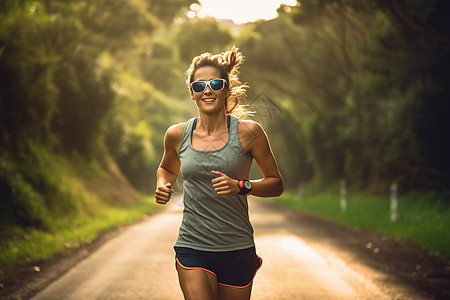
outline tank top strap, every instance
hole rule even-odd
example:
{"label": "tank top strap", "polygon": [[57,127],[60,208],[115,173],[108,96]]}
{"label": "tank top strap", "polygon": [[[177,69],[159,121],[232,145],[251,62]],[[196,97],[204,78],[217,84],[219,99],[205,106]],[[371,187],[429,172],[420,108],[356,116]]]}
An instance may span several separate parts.
{"label": "tank top strap", "polygon": [[192,130],[194,123],[196,120],[196,118],[190,118],[186,123],[185,127],[183,131],[182,137],[178,153],[178,156],[180,156],[189,146],[191,140]]}
{"label": "tank top strap", "polygon": [[238,131],[239,119],[233,116],[230,116],[230,125],[229,130],[230,140],[229,142],[235,145],[238,144],[240,144],[240,141]]}

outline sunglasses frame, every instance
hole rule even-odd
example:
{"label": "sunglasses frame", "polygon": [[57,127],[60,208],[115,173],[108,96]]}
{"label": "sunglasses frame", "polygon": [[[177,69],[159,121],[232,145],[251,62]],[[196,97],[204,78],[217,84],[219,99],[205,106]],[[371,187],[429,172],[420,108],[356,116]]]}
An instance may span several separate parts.
{"label": "sunglasses frame", "polygon": [[[209,81],[205,81],[201,80],[195,81],[191,83],[191,88],[192,92],[197,93],[204,93],[206,89],[208,85],[210,89],[210,90],[216,92],[218,92],[224,89],[227,82],[225,79],[221,78],[217,78]],[[218,90],[213,89],[211,85],[210,84],[211,81],[215,81],[213,80],[221,80],[223,83],[222,89]],[[198,82],[202,82],[205,83],[204,89],[203,90],[198,92],[193,89],[193,84],[198,83]]]}

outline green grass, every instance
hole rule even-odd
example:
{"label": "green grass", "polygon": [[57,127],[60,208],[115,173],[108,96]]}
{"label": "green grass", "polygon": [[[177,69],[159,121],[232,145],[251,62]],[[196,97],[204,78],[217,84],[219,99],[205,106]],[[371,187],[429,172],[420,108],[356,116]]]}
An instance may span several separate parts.
{"label": "green grass", "polygon": [[141,197],[130,185],[123,176],[115,163],[106,153],[98,159],[86,159],[75,153],[66,155],[53,153],[45,145],[27,143],[27,151],[15,156],[0,150],[0,224],[0,270],[11,268],[21,264],[51,257],[68,249],[78,247],[82,244],[91,242],[103,231],[132,222],[155,208],[156,204],[153,197]]}
{"label": "green grass", "polygon": [[19,227],[11,228],[11,235],[15,237],[5,242],[0,249],[0,269],[6,269],[21,264],[42,259],[46,259],[71,248],[76,248],[83,244],[92,242],[102,232],[106,230],[128,224],[141,218],[156,207],[153,197],[143,197],[140,202],[128,207],[98,204],[93,212],[86,214],[55,220],[51,230],[46,231],[34,229],[28,230]]}
{"label": "green grass", "polygon": [[450,260],[450,205],[446,195],[433,193],[425,194],[412,194],[399,197],[398,212],[398,219],[394,222],[390,221],[390,204],[389,195],[384,197],[361,194],[350,194],[347,198],[347,208],[344,212],[340,206],[340,196],[338,192],[325,191],[308,194],[301,199],[296,192],[288,191],[278,198],[273,198],[268,201],[310,213],[341,224],[373,230],[392,237],[409,241],[425,249],[430,253],[445,260]]}

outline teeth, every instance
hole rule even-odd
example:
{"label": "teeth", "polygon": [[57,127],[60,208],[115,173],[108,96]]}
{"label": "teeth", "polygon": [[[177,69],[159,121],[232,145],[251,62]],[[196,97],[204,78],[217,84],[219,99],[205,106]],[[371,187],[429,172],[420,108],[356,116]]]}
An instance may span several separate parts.
{"label": "teeth", "polygon": [[214,101],[215,99],[216,98],[212,98],[210,99],[202,99],[203,101],[209,103]]}

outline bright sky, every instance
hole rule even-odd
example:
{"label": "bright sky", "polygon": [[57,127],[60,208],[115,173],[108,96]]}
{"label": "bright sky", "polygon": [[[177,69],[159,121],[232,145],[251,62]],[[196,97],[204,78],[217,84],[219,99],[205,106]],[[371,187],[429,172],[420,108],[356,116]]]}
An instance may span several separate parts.
{"label": "bright sky", "polygon": [[191,6],[190,18],[196,15],[191,11],[197,11],[198,17],[211,16],[220,19],[231,19],[237,24],[251,22],[262,19],[272,19],[277,17],[277,8],[282,4],[286,4],[294,7],[298,2],[295,0],[199,0],[201,7],[195,4]]}

